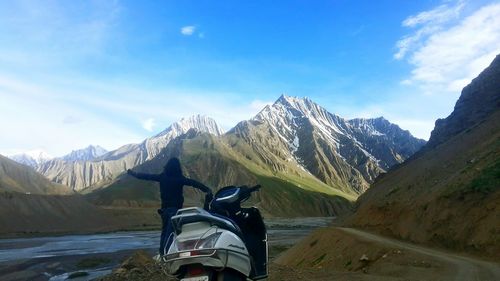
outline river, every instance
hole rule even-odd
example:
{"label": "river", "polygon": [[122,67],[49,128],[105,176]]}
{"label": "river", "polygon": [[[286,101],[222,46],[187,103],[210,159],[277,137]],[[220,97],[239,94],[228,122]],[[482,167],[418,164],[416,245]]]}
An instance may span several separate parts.
{"label": "river", "polygon": [[[0,280],[6,281],[11,280],[49,280],[53,281],[64,280],[73,273],[83,271],[87,273],[86,277],[70,279],[74,280],[89,280],[107,274],[118,264],[135,251],[142,249],[154,255],[159,243],[159,231],[137,231],[135,232],[122,232],[102,234],[78,235],[69,235],[65,236],[7,239],[0,239]],[[316,228],[328,225],[333,218],[311,218],[281,219],[277,218],[266,220],[268,231],[271,258],[288,248],[307,235]],[[85,263],[94,262],[102,264],[89,269]]]}

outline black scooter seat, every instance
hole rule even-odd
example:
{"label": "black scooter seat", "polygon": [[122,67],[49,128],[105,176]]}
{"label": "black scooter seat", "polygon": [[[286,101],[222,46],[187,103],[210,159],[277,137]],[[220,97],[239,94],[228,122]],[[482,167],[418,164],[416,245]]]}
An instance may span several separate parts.
{"label": "black scooter seat", "polygon": [[242,239],[244,238],[240,229],[236,224],[226,217],[222,217],[216,214],[212,214],[205,211],[199,208],[188,208],[188,210],[184,209],[180,210],[176,215],[172,217],[172,221],[173,227],[177,235],[182,231],[182,226],[185,224],[203,221],[215,226],[225,229],[232,232],[237,235]]}

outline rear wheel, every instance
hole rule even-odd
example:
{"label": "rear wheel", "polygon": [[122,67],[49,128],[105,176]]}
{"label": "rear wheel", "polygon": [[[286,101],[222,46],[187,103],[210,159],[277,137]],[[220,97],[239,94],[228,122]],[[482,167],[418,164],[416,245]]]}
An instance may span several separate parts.
{"label": "rear wheel", "polygon": [[228,269],[225,269],[225,270],[218,272],[217,273],[215,281],[244,281],[247,279],[242,274],[236,271]]}

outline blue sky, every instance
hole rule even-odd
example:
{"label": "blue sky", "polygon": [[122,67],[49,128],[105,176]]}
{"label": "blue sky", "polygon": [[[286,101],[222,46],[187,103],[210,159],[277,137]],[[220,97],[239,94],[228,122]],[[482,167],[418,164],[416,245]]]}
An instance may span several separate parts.
{"label": "blue sky", "polygon": [[162,130],[175,120],[194,114],[203,114],[213,117],[227,130],[239,121],[250,118],[266,105],[285,93],[292,96],[309,97],[332,112],[346,118],[383,116],[419,137],[427,139],[437,118],[446,117],[452,110],[461,89],[500,53],[500,1],[409,1],[103,1],[0,1],[0,110],[3,114],[0,125],[4,132],[0,144],[0,154],[11,154],[34,149],[42,149],[56,156],[94,143],[111,150],[125,144],[140,141]]}

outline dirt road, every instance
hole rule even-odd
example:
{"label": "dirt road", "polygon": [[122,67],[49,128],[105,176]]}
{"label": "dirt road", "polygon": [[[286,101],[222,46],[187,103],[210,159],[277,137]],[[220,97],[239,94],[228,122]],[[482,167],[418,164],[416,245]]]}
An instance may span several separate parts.
{"label": "dirt road", "polygon": [[340,230],[363,239],[370,240],[375,242],[384,244],[390,247],[395,247],[415,252],[421,254],[429,256],[435,260],[440,260],[445,264],[447,264],[446,268],[450,275],[445,276],[440,280],[454,280],[461,281],[484,280],[500,280],[500,265],[495,263],[480,260],[470,257],[463,256],[425,247],[413,244],[407,243],[397,240],[384,237],[352,228],[339,228]]}

